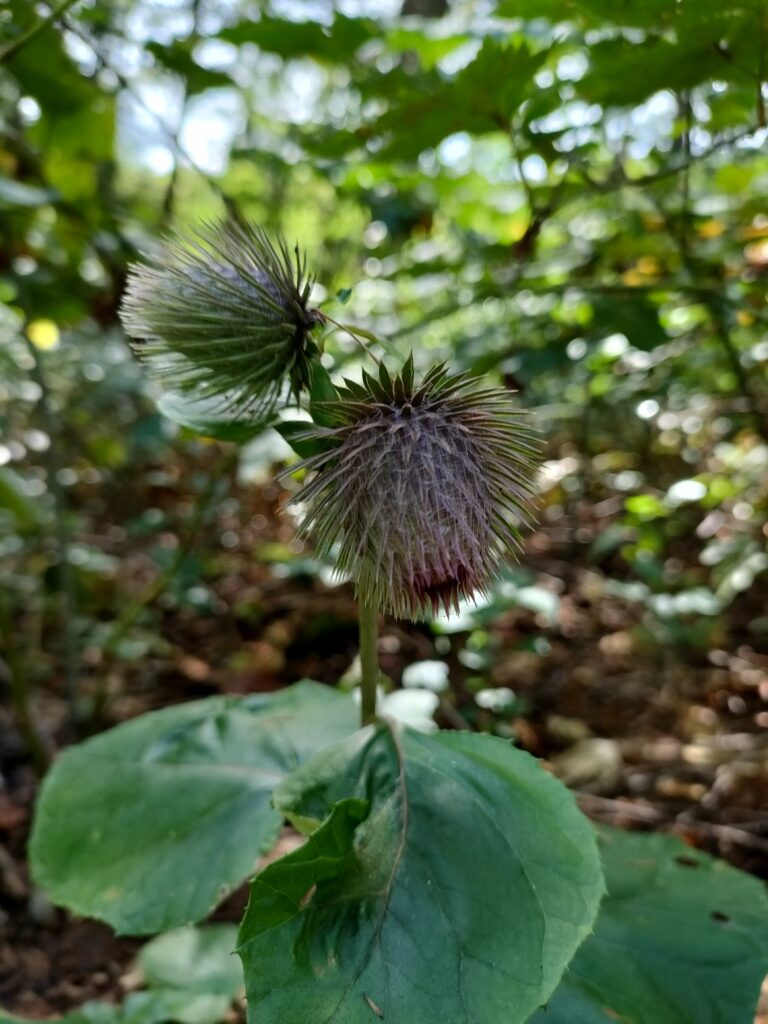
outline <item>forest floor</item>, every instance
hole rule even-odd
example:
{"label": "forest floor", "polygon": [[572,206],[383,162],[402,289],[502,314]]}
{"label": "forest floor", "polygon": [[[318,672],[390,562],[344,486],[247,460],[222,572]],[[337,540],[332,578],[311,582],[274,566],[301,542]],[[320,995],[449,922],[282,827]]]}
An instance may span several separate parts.
{"label": "forest floor", "polygon": [[[768,880],[768,651],[760,650],[742,624],[766,613],[765,596],[753,590],[734,603],[702,650],[660,640],[646,607],[613,593],[604,584],[606,576],[573,550],[573,529],[561,523],[528,537],[525,568],[539,600],[500,609],[486,626],[437,637],[429,625],[384,621],[380,645],[382,669],[397,687],[405,667],[416,661],[440,659],[449,667],[449,687],[441,693],[437,718],[442,727],[492,730],[541,758],[576,791],[583,810],[594,819],[627,828],[665,831]],[[273,691],[305,676],[334,685],[351,667],[356,653],[356,609],[350,587],[323,584],[292,537],[292,524],[276,511],[279,497],[274,486],[249,489],[248,507],[216,523],[216,536],[231,535],[206,561],[207,612],[161,597],[137,619],[134,659],[111,657],[97,644],[83,648],[81,678],[84,695],[104,697],[99,729],[155,708],[212,694]],[[0,751],[6,783],[0,791],[0,1007],[28,1018],[56,1016],[90,999],[118,999],[137,982],[132,964],[139,942],[114,937],[108,928],[55,909],[29,879],[25,851],[38,780],[16,717],[5,704],[0,712]],[[54,671],[36,686],[30,707],[50,754],[74,739],[60,680]],[[151,566],[141,549],[121,551],[115,542],[122,570],[110,586],[134,597],[151,587]],[[216,918],[236,921],[244,906],[244,888],[228,900]],[[496,690],[504,700],[478,700],[478,676],[485,692]],[[542,594],[556,597],[556,611],[543,610]],[[768,1024],[768,999],[757,1020]]]}

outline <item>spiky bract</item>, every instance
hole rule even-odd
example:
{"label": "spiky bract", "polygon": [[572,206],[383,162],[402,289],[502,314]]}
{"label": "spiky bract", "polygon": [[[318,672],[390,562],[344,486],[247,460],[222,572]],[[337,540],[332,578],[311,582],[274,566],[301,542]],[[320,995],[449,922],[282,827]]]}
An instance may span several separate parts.
{"label": "spiky bract", "polygon": [[338,569],[356,579],[359,597],[398,617],[418,618],[427,610],[458,609],[458,600],[486,590],[504,560],[519,546],[518,525],[527,521],[533,493],[537,445],[505,388],[489,387],[467,374],[452,376],[444,366],[436,366],[416,383],[411,358],[394,378],[382,365],[378,378],[364,373],[362,384],[346,381],[337,401],[322,403],[328,425],[311,432],[333,446],[301,463],[309,479],[294,500],[307,506],[302,531],[314,536],[320,553],[336,553]]}
{"label": "spiky bract", "polygon": [[295,392],[308,383],[310,358],[318,353],[310,338],[310,332],[323,318],[307,306],[312,282],[307,278],[305,257],[297,250],[292,254],[282,236],[273,242],[261,228],[229,218],[202,226],[194,236],[173,233],[146,263],[132,265],[120,314],[125,330],[137,343],[134,350],[156,376],[173,389],[192,390],[202,397],[225,396],[227,404],[235,410],[259,415],[270,411],[288,380]]}

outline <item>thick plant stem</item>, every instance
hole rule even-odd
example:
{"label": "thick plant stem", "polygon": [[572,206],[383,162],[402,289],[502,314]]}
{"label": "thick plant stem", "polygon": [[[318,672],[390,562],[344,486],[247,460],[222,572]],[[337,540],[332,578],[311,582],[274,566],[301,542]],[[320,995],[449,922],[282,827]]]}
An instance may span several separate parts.
{"label": "thick plant stem", "polygon": [[361,724],[365,726],[373,722],[376,716],[376,701],[379,672],[377,649],[378,631],[378,607],[374,604],[368,604],[365,600],[361,600],[359,606],[359,627],[361,674]]}

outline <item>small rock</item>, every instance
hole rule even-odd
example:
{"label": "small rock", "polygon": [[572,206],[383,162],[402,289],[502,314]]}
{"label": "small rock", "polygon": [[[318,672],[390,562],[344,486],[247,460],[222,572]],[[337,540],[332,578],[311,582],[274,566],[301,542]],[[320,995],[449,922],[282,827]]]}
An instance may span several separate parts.
{"label": "small rock", "polygon": [[614,791],[621,780],[623,761],[618,743],[614,740],[602,738],[586,738],[579,741],[569,748],[551,758],[551,762],[558,777],[569,787],[593,793],[608,793]]}

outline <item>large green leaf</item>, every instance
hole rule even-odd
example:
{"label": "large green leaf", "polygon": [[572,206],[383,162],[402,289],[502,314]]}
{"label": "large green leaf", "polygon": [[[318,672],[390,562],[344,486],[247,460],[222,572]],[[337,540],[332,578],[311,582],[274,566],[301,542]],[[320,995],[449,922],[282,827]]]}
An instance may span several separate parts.
{"label": "large green leaf", "polygon": [[275,792],[275,805],[305,829],[323,819],[303,848],[270,866],[255,879],[237,947],[244,964],[250,1019],[261,1024],[311,1020],[315,1024],[355,1024],[380,1017],[390,1024],[411,1024],[415,1021],[484,1024],[518,1024],[547,998],[594,920],[603,886],[593,831],[576,808],[570,794],[532,758],[497,738],[459,733],[432,735],[382,728],[363,731],[299,769]]}
{"label": "large green leaf", "polygon": [[54,113],[42,118],[29,129],[30,137],[44,154],[42,171],[46,182],[67,204],[80,204],[79,208],[91,223],[96,224],[106,213],[98,207],[99,189],[104,187],[105,176],[114,156],[116,113],[116,102],[113,96],[95,93],[86,107]]}
{"label": "large green leaf", "polygon": [[372,133],[386,139],[382,154],[385,158],[408,159],[417,157],[424,149],[435,146],[448,136],[457,132],[467,132],[479,135],[490,132],[508,131],[511,117],[535,88],[534,76],[547,58],[546,50],[534,53],[524,44],[512,46],[487,37],[475,59],[451,79],[441,81],[431,76],[414,76],[410,89],[402,89],[389,108],[371,127]]}
{"label": "large green leaf", "polygon": [[768,902],[762,882],[682,844],[678,839],[660,835],[631,834],[605,829],[601,831],[601,849],[608,888],[594,935],[583,944],[548,1007],[533,1017],[534,1024],[608,1024],[612,1021],[644,1024],[752,1024],[761,984],[768,970]]}
{"label": "large green leaf", "polygon": [[193,394],[184,394],[177,392],[166,392],[158,400],[158,408],[162,414],[174,422],[198,435],[224,441],[244,443],[264,432],[272,423],[271,419],[248,419],[228,408],[226,400],[219,397],[203,397]]}
{"label": "large green leaf", "polygon": [[590,70],[578,84],[579,93],[589,100],[609,107],[638,104],[662,89],[681,90],[689,88],[722,72],[723,59],[717,52],[717,33],[715,29],[712,37],[702,34],[687,38],[683,44],[673,43],[651,37],[639,43],[622,38],[611,38],[595,44],[590,50]]}
{"label": "large green leaf", "polygon": [[156,932],[199,920],[253,870],[258,856],[273,846],[283,816],[272,808],[269,797],[276,784],[311,755],[354,731],[358,712],[351,698],[318,684],[305,682],[272,696],[208,699],[152,713],[120,726],[63,753],[43,785],[31,842],[31,862],[35,879],[56,901],[82,914],[101,918],[123,933],[138,934]]}

